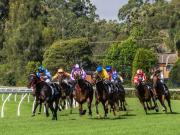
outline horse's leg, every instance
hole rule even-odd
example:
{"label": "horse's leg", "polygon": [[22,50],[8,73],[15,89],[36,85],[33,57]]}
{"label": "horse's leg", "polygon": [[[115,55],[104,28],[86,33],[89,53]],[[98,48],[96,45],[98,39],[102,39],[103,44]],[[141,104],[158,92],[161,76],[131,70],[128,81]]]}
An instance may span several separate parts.
{"label": "horse's leg", "polygon": [[66,100],[64,98],[62,108],[64,111],[66,104]]}
{"label": "horse's leg", "polygon": [[106,103],[102,102],[104,110],[105,110],[104,118],[107,118],[108,110],[108,101],[104,102]]}
{"label": "horse's leg", "polygon": [[148,110],[150,110],[149,104],[148,103],[150,102],[147,101],[145,102]]}
{"label": "horse's leg", "polygon": [[79,103],[79,114],[82,115],[83,115],[82,104],[83,103]]}
{"label": "horse's leg", "polygon": [[89,97],[87,100],[87,103],[89,111],[89,116],[92,116],[91,103],[92,101]]}
{"label": "horse's leg", "polygon": [[123,102],[120,98],[119,102],[120,106],[119,104],[119,110],[122,111],[123,111]]}
{"label": "horse's leg", "polygon": [[126,111],[127,110],[125,105],[125,101],[126,100],[122,101],[123,106],[123,110]]}
{"label": "horse's leg", "polygon": [[46,111],[46,117],[50,117],[49,116],[48,107],[49,109],[48,103],[44,103]]}
{"label": "horse's leg", "polygon": [[35,113],[37,108],[39,104],[39,103],[36,99],[35,105],[33,109],[32,116],[35,116]]}
{"label": "horse's leg", "polygon": [[40,102],[39,105],[39,110],[38,114],[41,114],[42,104],[42,102]]}
{"label": "horse's leg", "polygon": [[[98,118],[99,116],[99,112],[98,107],[99,101],[97,99],[95,103],[96,109],[96,113]],[[104,111],[105,113],[105,110]]]}
{"label": "horse's leg", "polygon": [[112,107],[114,116],[116,116],[115,110],[115,106],[116,102],[113,101],[111,104],[111,109]]}
{"label": "horse's leg", "polygon": [[157,113],[158,111],[159,113],[159,109],[156,101],[157,101],[155,97],[153,95],[152,99],[154,104],[154,107],[153,107]]}
{"label": "horse's leg", "polygon": [[170,95],[168,95],[166,96],[166,100],[167,100],[170,111],[172,113],[171,103],[170,99]]}
{"label": "horse's leg", "polygon": [[164,110],[167,114],[167,107],[165,105],[165,101],[164,103],[165,99],[165,95],[162,95],[159,99],[160,102],[163,107],[163,112]]}
{"label": "horse's leg", "polygon": [[86,112],[86,110],[83,110],[82,105],[82,103],[79,103],[79,111],[80,115],[84,115]]}
{"label": "horse's leg", "polygon": [[69,102],[70,105],[70,114],[72,114],[73,102],[73,97],[70,96],[69,99],[70,104]]}
{"label": "horse's leg", "polygon": [[48,105],[51,111],[53,116],[52,119],[53,120],[55,120],[55,113],[54,115],[55,110],[53,106],[53,102],[52,101],[48,103]]}
{"label": "horse's leg", "polygon": [[55,104],[54,115],[55,120],[57,120],[57,113],[58,107],[59,99],[58,96],[55,100]]}
{"label": "horse's leg", "polygon": [[147,111],[147,109],[144,102],[142,101],[140,101],[143,107],[146,114],[148,114]]}

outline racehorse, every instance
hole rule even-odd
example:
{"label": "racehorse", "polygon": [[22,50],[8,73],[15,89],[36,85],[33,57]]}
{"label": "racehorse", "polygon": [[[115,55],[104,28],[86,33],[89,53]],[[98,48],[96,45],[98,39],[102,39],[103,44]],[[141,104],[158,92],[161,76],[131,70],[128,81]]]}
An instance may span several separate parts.
{"label": "racehorse", "polygon": [[[58,87],[59,86],[55,84],[56,90],[51,87],[50,84],[46,83],[45,81],[41,81],[40,78],[37,77],[36,74],[30,74],[28,82],[28,86],[27,87],[29,88],[34,87],[35,89],[35,95],[36,99],[35,106],[33,112],[33,117],[35,114],[35,112],[39,104],[41,105],[43,102],[45,105],[46,110],[46,114],[47,118],[49,116],[48,109],[49,108],[50,108],[53,115],[52,120],[57,120],[57,114],[58,106],[60,95],[60,91]],[[54,103],[55,107],[53,105]]]}
{"label": "racehorse", "polygon": [[[142,104],[146,114],[147,114],[147,108],[148,110],[152,109],[155,109],[157,113],[158,109],[158,107],[156,102],[153,96],[153,94],[151,89],[152,88],[142,82],[142,80],[139,80],[139,84],[136,86],[137,90],[137,93],[136,93],[138,97],[141,104]],[[154,107],[152,107],[151,100],[152,99],[154,103]],[[150,103],[150,108],[149,106]]]}
{"label": "racehorse", "polygon": [[172,114],[171,104],[170,97],[170,93],[168,87],[157,78],[159,77],[154,76],[153,79],[153,84],[157,94],[157,97],[161,104],[164,108],[163,112],[164,111],[167,112],[167,107],[165,105],[165,99],[167,101],[170,111]]}
{"label": "racehorse", "polygon": [[125,90],[121,83],[122,82],[118,79],[117,79],[113,81],[114,86],[117,88],[118,92],[119,107],[122,111],[126,111],[127,110],[125,104],[126,104],[125,101],[126,103],[125,96]]}
{"label": "racehorse", "polygon": [[69,104],[70,106],[70,113],[72,113],[73,103],[73,91],[72,84],[68,83],[68,80],[67,79],[63,79],[63,77],[59,77],[59,85],[61,92],[61,94],[60,103],[63,109],[65,108],[66,101],[65,101],[66,99]]}
{"label": "racehorse", "polygon": [[99,118],[99,113],[98,106],[99,102],[101,102],[103,106],[104,112],[104,118],[106,118],[108,113],[108,103],[109,97],[108,90],[104,83],[103,79],[96,73],[94,73],[92,77],[93,77],[93,82],[96,86],[95,94],[96,102],[95,100],[96,110],[97,115]]}
{"label": "racehorse", "polygon": [[[99,112],[98,107],[99,102],[101,102],[103,106],[104,110],[104,116],[106,119],[108,112],[108,105],[110,105],[110,112],[112,108],[113,112],[113,114],[116,115],[115,113],[116,107],[117,104],[119,108],[120,106],[119,105],[119,101],[121,98],[121,94],[118,88],[116,88],[116,86],[111,83],[112,87],[111,85],[111,91],[109,91],[109,87],[106,81],[101,78],[103,77],[101,77],[96,73],[94,73],[93,76],[93,81],[96,86],[95,96],[96,100],[95,105],[96,103],[96,110],[97,116],[99,116]],[[125,97],[125,92],[124,95]],[[119,110],[121,109],[117,109]],[[123,98],[122,99],[123,101]]]}
{"label": "racehorse", "polygon": [[79,111],[80,115],[84,115],[86,112],[86,110],[83,110],[83,106],[82,108],[83,103],[87,102],[88,107],[89,111],[89,115],[92,116],[91,103],[92,105],[93,95],[93,88],[91,84],[87,81],[82,79],[81,75],[81,71],[77,72],[75,72],[74,75],[75,80],[75,84],[73,92],[73,96],[75,100],[79,103]]}

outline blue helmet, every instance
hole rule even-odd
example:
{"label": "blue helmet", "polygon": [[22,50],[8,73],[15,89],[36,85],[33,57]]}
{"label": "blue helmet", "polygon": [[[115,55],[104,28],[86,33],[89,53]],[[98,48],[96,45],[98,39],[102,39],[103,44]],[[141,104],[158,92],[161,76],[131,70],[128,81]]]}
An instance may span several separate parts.
{"label": "blue helmet", "polygon": [[112,67],[110,66],[106,66],[106,70],[107,72],[111,71]]}
{"label": "blue helmet", "polygon": [[38,69],[39,72],[44,72],[45,70],[46,69],[42,66],[41,65]]}
{"label": "blue helmet", "polygon": [[102,66],[98,66],[96,70],[98,72],[102,72],[103,69]]}

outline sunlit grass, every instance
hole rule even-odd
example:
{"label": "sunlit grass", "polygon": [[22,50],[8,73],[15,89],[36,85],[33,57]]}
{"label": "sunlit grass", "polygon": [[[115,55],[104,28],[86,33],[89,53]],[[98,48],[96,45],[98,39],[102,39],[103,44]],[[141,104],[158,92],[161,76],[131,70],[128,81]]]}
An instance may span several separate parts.
{"label": "sunlit grass", "polygon": [[[172,101],[172,107],[174,112],[177,112],[173,114],[165,114],[161,111],[161,107],[159,113],[155,113],[155,111],[150,111],[150,115],[145,115],[144,111],[137,98],[127,98],[128,108],[129,112],[118,112],[116,117],[111,114],[108,115],[108,119],[98,118],[96,117],[94,104],[93,107],[93,114],[92,118],[87,115],[81,117],[78,113],[78,109],[73,109],[73,114],[69,114],[69,110],[61,111],[63,112],[58,112],[58,121],[52,121],[51,116],[48,118],[46,118],[42,108],[42,114],[31,118],[32,97],[30,103],[28,103],[26,98],[21,107],[21,116],[17,118],[17,110],[18,102],[15,103],[13,97],[12,97],[10,102],[7,102],[5,109],[5,117],[0,119],[0,134],[5,135],[60,135],[58,134],[67,135],[71,134],[74,135],[82,135],[80,134],[87,135],[112,135],[144,135],[176,135],[180,134],[179,126],[180,124],[180,101],[176,100]],[[103,116],[103,110],[101,109],[101,116]],[[2,100],[0,103],[0,108],[2,105]],[[83,108],[87,108],[85,104]],[[103,108],[100,104],[99,108]],[[20,100],[18,97],[18,101]]]}

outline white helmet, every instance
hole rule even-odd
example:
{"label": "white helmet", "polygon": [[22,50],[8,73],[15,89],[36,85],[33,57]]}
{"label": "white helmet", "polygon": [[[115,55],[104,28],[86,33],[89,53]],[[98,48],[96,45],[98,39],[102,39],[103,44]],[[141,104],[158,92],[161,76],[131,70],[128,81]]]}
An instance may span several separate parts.
{"label": "white helmet", "polygon": [[137,72],[137,74],[142,74],[143,73],[142,69],[138,69]]}
{"label": "white helmet", "polygon": [[81,67],[78,65],[80,64],[75,64],[74,68],[76,68],[76,69]]}

